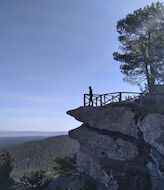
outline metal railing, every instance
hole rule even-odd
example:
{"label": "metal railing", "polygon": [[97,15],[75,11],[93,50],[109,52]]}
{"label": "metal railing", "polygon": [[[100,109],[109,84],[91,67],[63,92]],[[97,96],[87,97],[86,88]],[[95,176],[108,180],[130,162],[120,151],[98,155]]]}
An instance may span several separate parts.
{"label": "metal railing", "polygon": [[93,96],[90,96],[90,94],[84,94],[84,106],[95,106],[95,107],[99,106],[103,106],[116,102],[128,102],[133,101],[140,98],[143,94],[144,93],[132,92],[114,92],[116,93],[100,94],[102,95],[98,94],[93,94]]}

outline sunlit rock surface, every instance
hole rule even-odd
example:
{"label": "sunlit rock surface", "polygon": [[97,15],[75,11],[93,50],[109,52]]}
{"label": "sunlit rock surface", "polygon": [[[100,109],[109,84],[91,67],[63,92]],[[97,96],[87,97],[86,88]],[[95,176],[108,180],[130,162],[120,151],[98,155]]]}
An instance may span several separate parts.
{"label": "sunlit rock surface", "polygon": [[81,147],[85,147],[85,149],[88,149],[93,156],[93,154],[98,157],[106,156],[109,158],[122,161],[125,160],[129,160],[134,158],[139,155],[138,151],[137,142],[135,139],[126,137],[126,135],[124,139],[121,135],[119,138],[119,133],[117,137],[114,133],[106,132],[101,130],[97,130],[87,126],[88,125],[82,125],[82,126],[69,132],[70,137],[77,140],[80,143]]}
{"label": "sunlit rock surface", "polygon": [[150,144],[157,149],[160,153],[164,155],[164,115],[156,114],[150,114],[146,116],[140,124],[139,126],[141,130],[143,133],[143,137],[146,142]]}
{"label": "sunlit rock surface", "polygon": [[102,129],[109,131],[120,132],[123,134],[132,136],[137,137],[137,131],[138,133],[137,127],[135,123],[134,116],[135,115],[129,108],[121,107],[106,108],[100,107],[94,108],[96,107],[80,107],[80,108],[73,110],[67,112],[67,113],[75,118],[75,119],[84,123],[91,127],[95,128]]}
{"label": "sunlit rock surface", "polygon": [[70,131],[69,136],[80,143],[80,148],[77,154],[77,164],[84,172],[94,178],[97,182],[97,190],[143,190],[147,189],[152,190],[164,190],[164,178],[163,174],[164,168],[164,153],[163,144],[164,116],[157,114],[149,114],[144,113],[144,115],[140,114],[137,110],[122,106],[116,106],[114,107],[81,107],[77,109],[69,111],[68,114],[72,116],[79,121],[83,122],[83,125],[76,129]]}

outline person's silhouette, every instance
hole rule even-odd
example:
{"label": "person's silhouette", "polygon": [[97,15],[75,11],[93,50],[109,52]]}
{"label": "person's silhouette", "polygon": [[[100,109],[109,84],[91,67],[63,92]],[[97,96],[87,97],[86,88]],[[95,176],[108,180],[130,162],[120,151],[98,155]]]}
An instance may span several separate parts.
{"label": "person's silhouette", "polygon": [[93,106],[93,92],[91,86],[89,86],[89,105],[92,106]]}

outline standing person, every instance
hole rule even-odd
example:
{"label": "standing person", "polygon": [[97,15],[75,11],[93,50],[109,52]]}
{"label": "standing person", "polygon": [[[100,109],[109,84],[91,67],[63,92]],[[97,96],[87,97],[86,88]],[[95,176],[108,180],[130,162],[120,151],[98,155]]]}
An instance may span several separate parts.
{"label": "standing person", "polygon": [[93,92],[91,86],[89,86],[89,105],[92,106],[93,106]]}

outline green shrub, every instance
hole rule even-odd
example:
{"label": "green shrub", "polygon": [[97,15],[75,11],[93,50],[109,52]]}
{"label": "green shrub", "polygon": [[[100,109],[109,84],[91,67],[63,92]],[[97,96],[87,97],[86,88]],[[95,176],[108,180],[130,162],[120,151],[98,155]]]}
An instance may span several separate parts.
{"label": "green shrub", "polygon": [[58,157],[54,159],[54,164],[53,168],[58,175],[63,176],[78,175],[80,175],[81,172],[79,168],[77,167],[76,162],[76,157],[75,155],[72,157],[65,156],[64,158],[60,158]]}
{"label": "green shrub", "polygon": [[17,180],[17,182],[15,182],[15,189],[18,190],[43,190],[48,186],[49,182],[49,181],[45,175],[45,172],[41,170],[39,171],[34,171],[25,173],[24,175]]}
{"label": "green shrub", "polygon": [[10,173],[11,173],[13,167],[12,162],[13,164],[13,160],[10,155],[10,154],[6,152],[2,152],[0,155],[0,189],[3,190],[8,190],[12,189],[13,181],[10,177]]}

